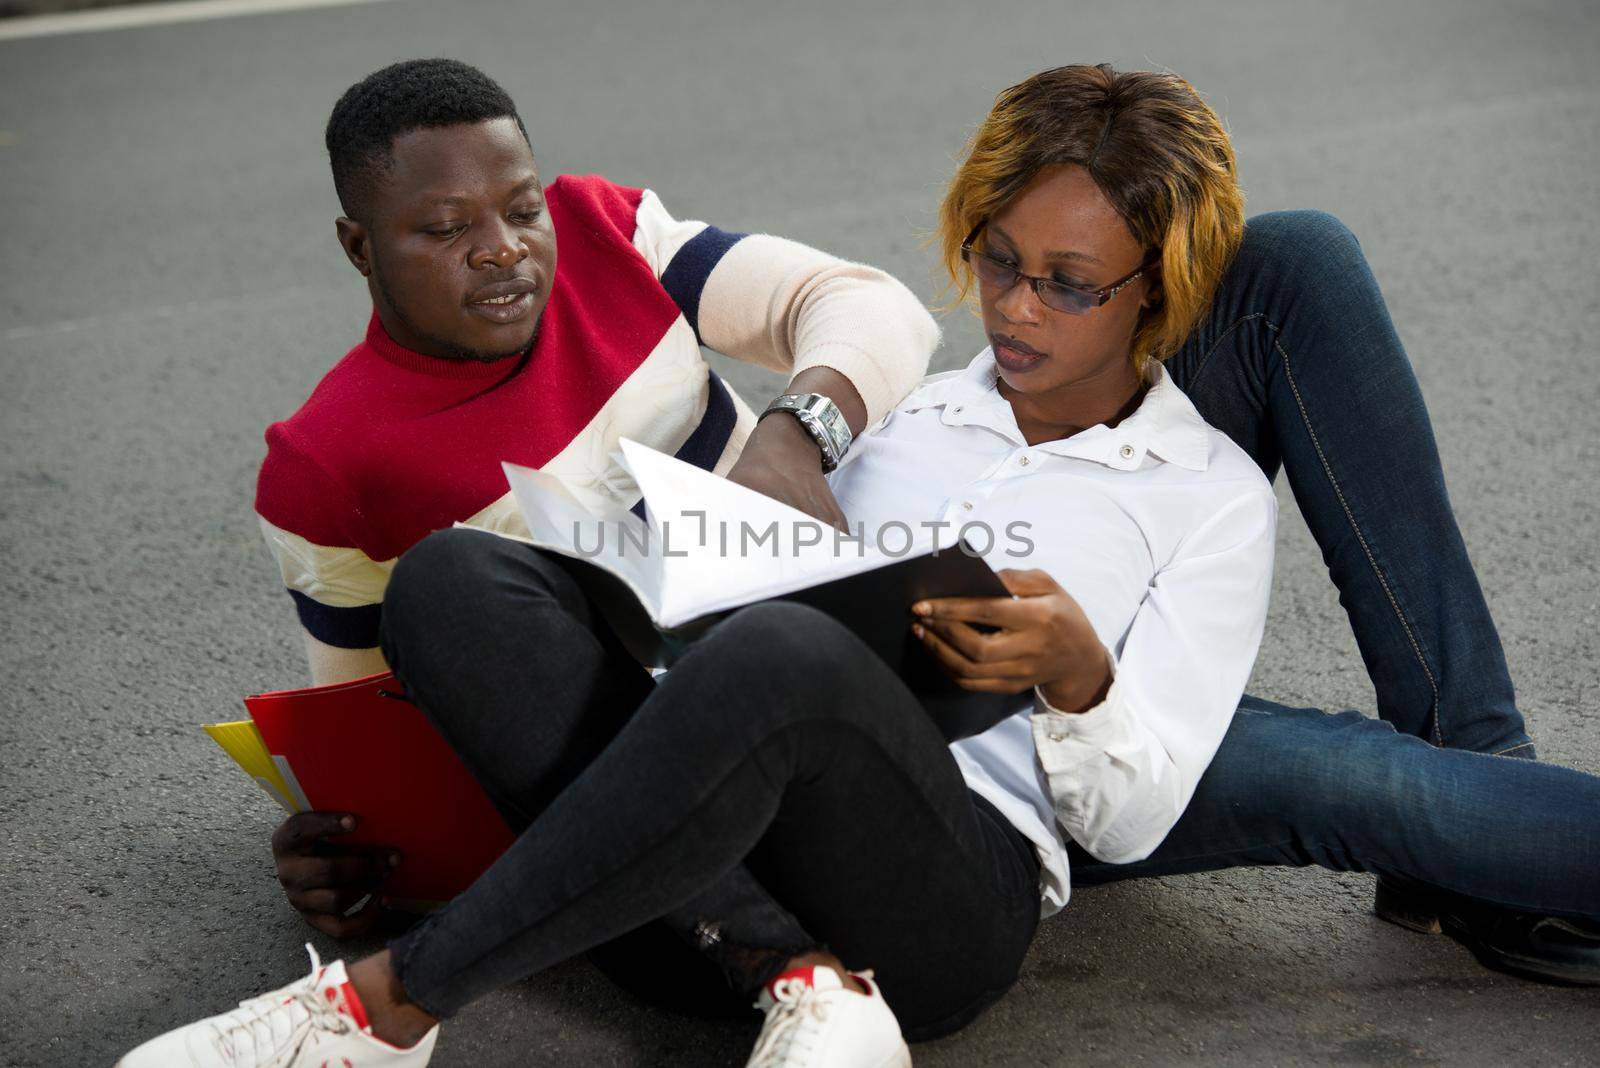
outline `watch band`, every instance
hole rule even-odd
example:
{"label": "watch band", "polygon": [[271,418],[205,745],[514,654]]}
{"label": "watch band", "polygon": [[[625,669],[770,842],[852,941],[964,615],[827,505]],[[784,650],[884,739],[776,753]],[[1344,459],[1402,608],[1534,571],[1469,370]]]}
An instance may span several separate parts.
{"label": "watch band", "polygon": [[822,458],[822,469],[826,473],[835,469],[850,447],[853,435],[842,413],[834,402],[819,393],[783,395],[771,402],[762,414],[762,419],[775,412],[785,412],[794,416],[818,445]]}

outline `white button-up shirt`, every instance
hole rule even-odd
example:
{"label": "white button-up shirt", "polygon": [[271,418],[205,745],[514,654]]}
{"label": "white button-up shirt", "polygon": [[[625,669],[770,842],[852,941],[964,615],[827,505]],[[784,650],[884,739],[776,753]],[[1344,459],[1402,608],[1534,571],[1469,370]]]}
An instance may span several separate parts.
{"label": "white button-up shirt", "polygon": [[966,369],[930,377],[855,445],[830,481],[846,516],[871,532],[887,522],[968,526],[966,540],[996,568],[1044,569],[1078,602],[1116,663],[1114,680],[1104,702],[1078,715],[1053,710],[1036,694],[1019,696],[1016,714],[985,733],[951,747],[969,786],[996,806],[1038,848],[1045,912],[1066,904],[1069,886],[1064,834],[1106,862],[1130,862],[1149,856],[1176,823],[1223,737],[1249,676],[1262,634],[1270,589],[1276,508],[1270,485],[1248,455],[1205,421],[1163,370],[1135,412],[1115,426],[1097,425],[1065,439],[1028,445],[997,386],[993,354],[985,349]]}

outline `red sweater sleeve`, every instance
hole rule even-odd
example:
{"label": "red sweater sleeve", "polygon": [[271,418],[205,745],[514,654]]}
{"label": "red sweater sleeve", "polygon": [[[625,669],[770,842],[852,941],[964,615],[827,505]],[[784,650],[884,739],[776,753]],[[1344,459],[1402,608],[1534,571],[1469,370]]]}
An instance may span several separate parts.
{"label": "red sweater sleeve", "polygon": [[318,545],[362,548],[364,552],[372,540],[364,534],[366,524],[352,497],[331,471],[319,462],[303,447],[287,422],[279,422],[269,427],[266,433],[268,450],[258,476],[256,492],[256,512],[270,523]]}

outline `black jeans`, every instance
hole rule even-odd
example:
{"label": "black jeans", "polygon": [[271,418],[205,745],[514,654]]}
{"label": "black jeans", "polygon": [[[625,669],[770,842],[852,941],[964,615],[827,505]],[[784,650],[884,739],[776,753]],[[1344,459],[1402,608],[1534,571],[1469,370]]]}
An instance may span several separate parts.
{"label": "black jeans", "polygon": [[[1013,983],[1040,916],[1038,863],[1031,844],[967,787],[941,735],[901,680],[843,626],[804,606],[765,603],[737,612],[715,627],[656,685],[626,654],[558,558],[490,534],[456,530],[434,534],[404,555],[389,585],[383,617],[384,653],[412,696],[470,768],[520,835],[510,849],[460,897],[391,944],[399,977],[413,1001],[434,1015],[448,1016],[474,998],[658,919],[701,944],[751,994],[742,953],[766,975],[788,955],[824,943],[852,967],[872,967],[909,1037],[932,1037],[966,1024]],[[652,963],[656,985],[675,985],[671,969],[686,953]]]}

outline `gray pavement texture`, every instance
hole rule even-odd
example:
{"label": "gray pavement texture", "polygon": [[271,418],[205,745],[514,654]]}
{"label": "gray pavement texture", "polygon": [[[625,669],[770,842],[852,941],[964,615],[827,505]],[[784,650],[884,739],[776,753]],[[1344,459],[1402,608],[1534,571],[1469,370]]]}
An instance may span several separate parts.
{"label": "gray pavement texture", "polygon": [[[1236,137],[1252,211],[1304,205],[1338,213],[1363,240],[1428,397],[1461,524],[1497,617],[1523,705],[1545,758],[1600,773],[1599,385],[1593,371],[1600,310],[1593,239],[1600,217],[1600,13],[1590,0],[1450,3],[974,3],[500,2],[353,7],[0,44],[0,547],[0,1064],[106,1065],[136,1040],[301,974],[307,931],[280,898],[266,848],[277,813],[195,726],[237,713],[240,694],[304,680],[292,619],[250,512],[264,425],[291,412],[365,324],[365,294],[333,242],[334,199],[319,140],[328,108],[347,83],[395,58],[446,53],[484,66],[519,99],[545,172],[594,172],[655,188],[678,215],[780,233],[889,268],[931,301],[939,292],[922,238],[963,137],[1000,89],[1036,69],[1077,60],[1179,70],[1209,95]],[[1143,882],[1085,891],[1043,929],[1016,990],[964,1033],[917,1049],[918,1065],[1339,1064],[1599,1064],[1600,992],[1544,987],[1485,972],[1455,943],[1402,932],[1371,916],[1371,878],[1279,869]],[[477,1002],[445,1031],[436,1065],[737,1065],[753,1028],[683,1019],[638,1005],[578,960]],[[1283,513],[1272,617],[1252,689],[1287,702],[1371,710],[1372,696],[1332,586],[1280,480]],[[939,370],[964,363],[978,343],[972,322],[949,316]],[[766,375],[730,367],[734,384],[754,397],[775,387]]]}

